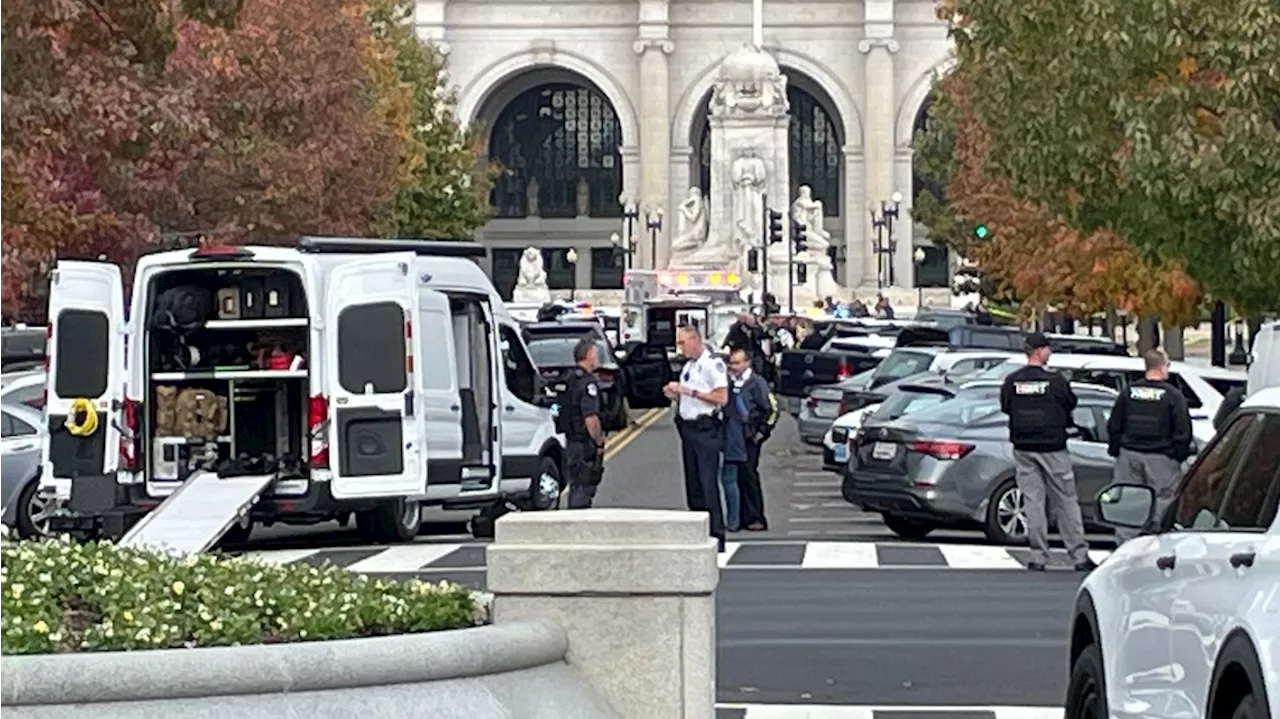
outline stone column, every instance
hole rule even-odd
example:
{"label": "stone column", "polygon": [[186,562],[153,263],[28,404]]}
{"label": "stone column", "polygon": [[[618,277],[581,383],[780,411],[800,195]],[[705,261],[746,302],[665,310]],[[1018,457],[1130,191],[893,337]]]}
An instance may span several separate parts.
{"label": "stone column", "polygon": [[915,278],[916,270],[914,258],[914,251],[918,242],[916,238],[916,223],[912,209],[914,207],[912,163],[913,150],[910,145],[895,147],[893,166],[894,187],[904,195],[900,220],[895,225],[894,235],[898,245],[898,251],[894,257],[896,278],[900,286],[915,289],[916,285]]}
{"label": "stone column", "polygon": [[846,261],[842,282],[852,293],[867,284],[866,274],[869,264],[871,268],[871,283],[874,284],[874,260],[868,235],[869,223],[864,186],[864,169],[865,159],[862,146],[847,145],[842,149],[845,166],[845,214],[844,218],[846,250]]}
{"label": "stone column", "polygon": [[709,538],[706,513],[653,510],[593,509],[559,512],[507,514],[496,523],[496,539],[487,549],[487,585],[493,596],[493,618],[499,623],[535,618],[557,622],[569,635],[568,663],[625,719],[714,719],[716,642],[714,593],[719,577],[715,541]]}
{"label": "stone column", "polygon": [[443,55],[447,56],[451,49],[445,38],[445,13],[447,0],[415,0],[413,22],[416,33],[420,40],[434,45]]}
{"label": "stone column", "polygon": [[[894,56],[900,48],[894,36],[894,0],[866,0],[864,4],[866,36],[858,42],[858,49],[864,55],[865,113],[864,151],[865,178],[862,220],[868,243],[875,237],[867,207],[888,201],[894,191],[902,191],[894,183],[896,93]],[[864,285],[875,287],[877,263],[872,255],[872,260],[864,265]],[[895,263],[896,282],[902,283],[903,279]],[[911,249],[899,243],[898,251],[909,253]]]}
{"label": "stone column", "polygon": [[[640,206],[643,211],[654,211],[664,205],[669,194],[669,155],[671,147],[669,71],[668,57],[674,50],[674,44],[669,38],[668,0],[639,0],[639,36],[632,47],[639,56],[640,98],[640,163],[641,175]],[[658,257],[653,257],[647,242],[639,254],[639,266],[654,269],[665,267],[668,254],[668,229],[665,225],[658,243]]]}

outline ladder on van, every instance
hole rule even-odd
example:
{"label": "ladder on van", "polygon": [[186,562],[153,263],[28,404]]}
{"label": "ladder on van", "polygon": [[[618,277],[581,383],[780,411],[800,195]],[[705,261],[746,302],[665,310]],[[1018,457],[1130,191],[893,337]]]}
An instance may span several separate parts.
{"label": "ladder on van", "polygon": [[212,471],[199,471],[130,529],[120,541],[120,546],[160,550],[172,554],[187,555],[206,551],[216,544],[224,533],[247,514],[276,475],[272,474],[223,477]]}

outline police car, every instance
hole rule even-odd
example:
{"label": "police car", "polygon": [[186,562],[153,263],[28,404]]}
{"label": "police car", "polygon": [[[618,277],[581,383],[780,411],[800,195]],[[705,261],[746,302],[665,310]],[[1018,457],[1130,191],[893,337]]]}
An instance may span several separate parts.
{"label": "police car", "polygon": [[545,384],[557,393],[563,390],[563,385],[577,365],[573,355],[575,345],[585,336],[593,336],[596,341],[599,366],[596,373],[601,394],[602,427],[606,432],[624,429],[630,423],[624,376],[618,362],[618,355],[600,323],[592,320],[560,319],[556,321],[528,323],[522,327],[522,334],[531,359]]}

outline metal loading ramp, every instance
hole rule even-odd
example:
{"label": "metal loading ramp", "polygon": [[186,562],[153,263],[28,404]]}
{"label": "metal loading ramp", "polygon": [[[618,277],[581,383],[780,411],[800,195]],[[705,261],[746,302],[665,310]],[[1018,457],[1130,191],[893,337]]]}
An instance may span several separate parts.
{"label": "metal loading ramp", "polygon": [[273,474],[220,477],[215,472],[201,471],[193,475],[157,507],[142,518],[120,541],[121,547],[148,548],[181,555],[203,552],[212,547],[232,525],[236,523],[252,508],[268,485],[277,477]]}

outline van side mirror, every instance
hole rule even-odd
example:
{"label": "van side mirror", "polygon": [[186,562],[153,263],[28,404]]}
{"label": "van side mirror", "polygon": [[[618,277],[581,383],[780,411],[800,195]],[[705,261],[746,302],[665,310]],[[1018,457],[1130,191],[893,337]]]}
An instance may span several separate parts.
{"label": "van side mirror", "polygon": [[621,348],[614,349],[614,356],[618,361],[622,361],[626,360],[629,354],[626,350]]}
{"label": "van side mirror", "polygon": [[1103,523],[1119,528],[1144,529],[1150,524],[1155,508],[1155,491],[1147,485],[1125,484],[1113,484],[1104,489],[1098,496],[1096,502],[1096,515]]}

